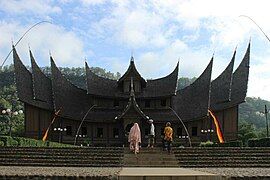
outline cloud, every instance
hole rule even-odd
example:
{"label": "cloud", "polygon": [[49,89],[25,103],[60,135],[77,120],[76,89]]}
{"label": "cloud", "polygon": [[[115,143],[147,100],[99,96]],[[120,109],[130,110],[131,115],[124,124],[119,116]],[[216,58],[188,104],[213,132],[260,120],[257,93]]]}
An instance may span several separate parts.
{"label": "cloud", "polygon": [[31,13],[35,14],[44,15],[54,13],[61,13],[61,8],[57,6],[53,5],[52,6],[52,1],[48,0],[10,0],[6,1],[2,0],[1,2],[0,0],[0,10],[1,10],[9,14],[20,14]]}
{"label": "cloud", "polygon": [[[28,45],[29,45],[37,61],[40,66],[49,66],[49,51],[50,51],[58,66],[83,66],[84,59],[87,55],[84,49],[83,41],[74,33],[66,30],[60,26],[49,24],[43,24],[31,30],[25,37],[17,46],[17,50],[24,63],[28,65],[30,64],[29,57],[28,49]],[[29,26],[22,26],[17,23],[0,22],[0,42],[1,40],[0,51],[1,59],[3,59],[11,48],[11,38],[16,42]],[[12,59],[10,56],[9,63]]]}
{"label": "cloud", "polygon": [[[197,0],[117,0],[82,0],[78,1],[66,0],[55,1],[51,0],[38,0],[18,1],[13,0],[9,1],[0,1],[0,15],[4,17],[0,24],[0,56],[4,57],[10,48],[11,39],[16,40],[29,27],[31,22],[42,19],[49,19],[53,22],[58,23],[54,25],[44,24],[31,31],[17,48],[25,62],[29,63],[28,42],[40,65],[49,65],[48,55],[49,49],[56,60],[57,65],[64,66],[83,66],[83,61],[85,57],[89,58],[91,66],[99,66],[113,72],[124,72],[129,63],[130,51],[133,50],[136,64],[138,69],[145,78],[158,78],[169,74],[175,67],[176,63],[180,58],[180,76],[197,77],[201,74],[209,62],[213,53],[215,53],[212,79],[218,76],[225,68],[231,59],[234,48],[238,46],[235,69],[243,57],[250,35],[252,40],[250,77],[248,95],[257,95],[270,100],[270,95],[266,94],[270,89],[267,85],[269,78],[267,69],[270,65],[270,56],[269,43],[253,22],[249,19],[240,15],[244,14],[255,20],[268,35],[270,31],[270,26],[268,20],[270,14],[268,10],[269,4],[267,0],[256,1],[242,0],[237,1],[231,0],[224,1],[208,0],[203,1]],[[262,83],[265,87],[264,91],[256,90]]]}
{"label": "cloud", "polygon": [[95,5],[100,5],[105,3],[107,1],[105,0],[80,0],[84,6]]}

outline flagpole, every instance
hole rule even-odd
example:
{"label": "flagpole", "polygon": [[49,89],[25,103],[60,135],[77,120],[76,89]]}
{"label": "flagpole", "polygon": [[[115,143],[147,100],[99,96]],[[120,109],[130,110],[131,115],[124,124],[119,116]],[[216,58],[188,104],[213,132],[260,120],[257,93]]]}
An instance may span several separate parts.
{"label": "flagpole", "polygon": [[56,118],[60,112],[62,108],[60,108],[54,115],[53,119],[52,120],[45,133],[42,139],[42,141],[46,141],[48,134],[49,130]]}
{"label": "flagpole", "polygon": [[75,136],[74,143],[75,146],[76,144],[77,138],[81,127],[85,119],[89,113],[93,108],[97,106],[98,105],[94,105],[90,107],[87,112],[84,116],[77,130],[77,132]]}

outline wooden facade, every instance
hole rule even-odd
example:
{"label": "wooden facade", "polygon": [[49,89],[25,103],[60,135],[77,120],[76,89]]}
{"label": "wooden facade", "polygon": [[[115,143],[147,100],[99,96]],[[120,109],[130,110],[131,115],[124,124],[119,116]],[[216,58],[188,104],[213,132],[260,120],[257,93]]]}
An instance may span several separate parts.
{"label": "wooden facade", "polygon": [[[53,141],[58,141],[68,143],[73,143],[78,128],[83,118],[85,120],[80,128],[78,140],[78,144],[88,141],[91,145],[102,146],[118,146],[127,145],[127,136],[132,124],[136,122],[140,124],[143,145],[146,145],[149,131],[149,125],[148,120],[153,118],[156,132],[156,143],[161,145],[163,134],[163,129],[167,121],[171,122],[174,133],[174,143],[178,145],[183,145],[187,144],[187,134],[172,109],[176,112],[183,121],[187,128],[192,142],[196,144],[202,141],[210,140],[217,141],[214,124],[208,114],[208,109],[212,110],[218,119],[226,141],[237,139],[238,119],[238,105],[244,101],[246,96],[249,70],[249,63],[250,45],[249,43],[245,56],[237,69],[233,72],[235,53],[227,68],[223,71],[219,77],[211,81],[213,58],[199,78],[194,83],[183,89],[177,90],[177,86],[179,62],[171,74],[163,78],[152,80],[145,80],[136,69],[133,57],[131,58],[129,67],[124,75],[117,81],[98,76],[91,71],[87,63],[85,64],[87,89],[82,89],[74,85],[61,74],[52,57],[51,58],[51,78],[46,77],[39,68],[31,52],[30,56],[32,67],[32,72],[28,71],[22,63],[14,47],[13,54],[15,69],[15,73],[18,96],[25,105],[25,136],[40,139],[48,127],[55,112],[61,109],[60,115],[59,115],[51,128],[48,138]],[[53,131],[54,128],[58,128],[65,129],[65,131]],[[214,130],[206,133],[203,131]],[[87,113],[90,108],[92,109]]]}

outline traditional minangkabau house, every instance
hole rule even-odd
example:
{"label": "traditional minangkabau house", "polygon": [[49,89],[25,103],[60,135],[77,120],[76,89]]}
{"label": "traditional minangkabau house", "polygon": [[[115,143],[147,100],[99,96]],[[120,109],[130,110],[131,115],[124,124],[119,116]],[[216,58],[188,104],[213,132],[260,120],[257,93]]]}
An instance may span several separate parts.
{"label": "traditional minangkabau house", "polygon": [[[36,63],[30,50],[30,56],[32,68],[31,72],[24,66],[13,46],[13,53],[17,91],[20,101],[24,102],[25,114],[25,136],[35,138],[41,139],[43,135],[48,127],[55,112],[61,109],[60,113],[50,129],[49,136],[50,140],[68,143],[73,143],[78,128],[84,116],[86,116],[79,133],[83,137],[78,137],[79,144],[87,138],[93,145],[120,146],[127,143],[127,133],[134,122],[140,123],[143,144],[147,143],[147,137],[149,130],[148,120],[153,118],[156,132],[156,142],[161,143],[163,131],[166,122],[170,121],[174,130],[174,144],[183,144],[187,143],[187,135],[179,120],[172,110],[173,109],[183,121],[188,130],[192,143],[198,143],[209,139],[217,141],[214,124],[208,114],[208,109],[212,110],[219,121],[220,126],[226,140],[233,140],[237,139],[238,122],[238,106],[245,101],[248,80],[250,52],[250,45],[249,43],[245,56],[237,69],[233,73],[233,69],[235,58],[235,51],[228,66],[215,80],[211,81],[213,57],[202,74],[197,78],[195,82],[183,89],[177,90],[177,85],[179,64],[178,62],[172,73],[165,77],[152,80],[145,80],[136,69],[133,57],[131,57],[130,64],[124,75],[118,80],[107,79],[94,74],[90,69],[87,63],[85,63],[87,89],[80,88],[71,83],[66,77],[61,74],[52,57],[50,57],[51,63],[51,77],[45,76]],[[66,130],[60,132],[52,130],[59,127]]]}

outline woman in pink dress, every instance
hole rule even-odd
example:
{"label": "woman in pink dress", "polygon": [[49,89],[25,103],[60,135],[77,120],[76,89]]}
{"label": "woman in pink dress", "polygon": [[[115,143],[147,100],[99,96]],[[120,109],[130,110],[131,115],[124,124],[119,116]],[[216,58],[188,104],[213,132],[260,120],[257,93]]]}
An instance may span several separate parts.
{"label": "woman in pink dress", "polygon": [[129,135],[128,142],[130,142],[130,150],[134,151],[135,154],[139,153],[139,143],[141,143],[141,134],[140,129],[138,123],[134,123],[134,124],[131,129]]}

